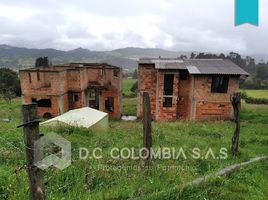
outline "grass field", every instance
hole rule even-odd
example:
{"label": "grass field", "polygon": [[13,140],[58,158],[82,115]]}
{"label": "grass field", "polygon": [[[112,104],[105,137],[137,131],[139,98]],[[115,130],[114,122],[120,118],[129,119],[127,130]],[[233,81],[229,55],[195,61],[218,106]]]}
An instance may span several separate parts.
{"label": "grass field", "polygon": [[128,97],[134,97],[135,95],[131,90],[131,88],[133,85],[137,80],[138,79],[123,79],[123,96]]}
{"label": "grass field", "polygon": [[260,98],[267,98],[268,100],[268,90],[242,90],[240,91],[246,92],[247,95],[251,97]]}
{"label": "grass field", "polygon": [[[228,165],[248,160],[253,157],[263,155],[268,155],[268,106],[258,106],[243,104],[241,118],[241,128],[240,151],[239,156],[232,156],[230,150],[231,139],[235,125],[231,122],[171,122],[153,123],[153,148],[164,147],[173,147],[177,150],[183,146],[187,158],[160,160],[156,159],[152,161],[150,168],[142,168],[143,164],[141,160],[122,159],[113,160],[108,154],[113,147],[125,147],[139,149],[142,145],[142,125],[141,121],[132,122],[110,121],[110,130],[106,133],[101,133],[86,129],[78,128],[67,128],[59,127],[55,129],[41,128],[40,132],[45,134],[52,131],[72,142],[72,165],[62,171],[52,168],[44,171],[46,184],[46,193],[47,199],[127,199],[131,198],[144,199],[242,199],[267,199],[268,193],[268,161],[264,161],[254,164],[226,177],[218,178],[200,186],[183,188],[182,185],[201,176],[210,174]],[[22,130],[15,127],[21,123],[21,99],[16,99],[9,106],[0,101],[0,118],[12,118],[11,123],[0,121],[0,199],[27,199],[29,191],[27,174],[24,167],[25,159]],[[103,158],[99,160],[93,159],[79,160],[79,147],[87,147],[90,151],[97,146],[102,149]],[[228,159],[214,159],[211,155],[204,160],[210,146],[217,157],[221,148],[227,148]],[[135,99],[131,99],[124,99],[124,112],[130,114],[135,113]],[[193,159],[190,155],[194,147],[200,148],[203,159]]]}
{"label": "grass field", "polygon": [[128,116],[129,115],[136,116],[137,109],[136,105],[137,97],[136,99],[136,94],[131,91],[131,88],[133,85],[137,80],[135,79],[123,79],[123,97],[124,95],[123,102],[123,114]]}

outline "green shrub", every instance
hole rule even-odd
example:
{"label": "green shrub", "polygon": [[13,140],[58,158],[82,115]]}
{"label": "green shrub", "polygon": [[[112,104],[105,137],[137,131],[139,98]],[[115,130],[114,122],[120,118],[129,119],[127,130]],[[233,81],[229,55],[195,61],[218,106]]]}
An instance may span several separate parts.
{"label": "green shrub", "polygon": [[137,93],[138,87],[138,81],[137,81],[132,85],[131,90],[131,92],[136,93]]}
{"label": "green shrub", "polygon": [[244,92],[241,93],[241,98],[245,100],[246,103],[251,104],[261,104],[268,105],[268,99],[264,98],[258,98],[250,97]]}

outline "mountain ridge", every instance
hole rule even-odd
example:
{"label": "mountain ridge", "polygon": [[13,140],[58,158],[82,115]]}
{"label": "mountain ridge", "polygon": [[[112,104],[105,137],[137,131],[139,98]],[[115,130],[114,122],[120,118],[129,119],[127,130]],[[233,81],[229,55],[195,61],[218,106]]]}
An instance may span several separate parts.
{"label": "mountain ridge", "polygon": [[[65,51],[52,48],[39,49],[22,47],[17,47],[9,45],[4,44],[0,44],[0,67],[6,67],[15,69],[22,68],[30,67],[34,66],[36,58],[41,57],[48,57],[50,61],[54,64],[62,64],[70,62],[104,62],[122,67],[127,69],[132,70],[137,67],[137,60],[142,57],[178,57],[182,55],[190,56],[191,52],[183,51],[175,51],[167,50],[159,48],[151,48],[129,47],[121,48],[108,51],[98,51],[87,49],[80,47],[70,50]],[[260,60],[263,55],[255,55],[256,58]],[[264,59],[268,58],[266,55]],[[196,51],[195,53],[200,53]]]}

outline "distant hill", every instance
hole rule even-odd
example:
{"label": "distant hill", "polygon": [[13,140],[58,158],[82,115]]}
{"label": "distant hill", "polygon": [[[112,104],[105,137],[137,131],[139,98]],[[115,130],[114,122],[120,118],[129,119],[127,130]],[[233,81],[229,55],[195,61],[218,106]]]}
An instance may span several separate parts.
{"label": "distant hill", "polygon": [[[137,60],[141,57],[160,57],[158,56],[167,57],[177,57],[184,53],[178,52],[169,51],[157,48],[137,48],[131,47],[113,50],[111,51],[92,51],[87,49],[79,48],[72,50],[68,51],[64,51],[53,49],[32,49],[26,48],[16,47],[5,45],[0,45],[0,67],[5,67],[17,69],[20,67],[29,67],[33,66],[37,57],[42,57],[47,56],[53,64],[63,64],[69,62],[105,62],[125,68],[132,69],[137,67]],[[185,52],[184,54],[190,54]]]}
{"label": "distant hill", "polygon": [[182,54],[189,54],[189,52],[177,52],[165,50],[158,48],[142,48],[126,47],[128,48],[116,49],[106,53],[110,54],[117,55],[130,58],[137,59],[141,57],[156,57],[160,56],[165,57],[178,57]]}
{"label": "distant hill", "polygon": [[[87,49],[81,48],[74,49],[69,51],[65,51],[53,49],[34,49],[18,47],[15,47],[7,45],[0,45],[0,67],[6,67],[16,69],[34,66],[35,60],[38,57],[43,57],[47,56],[53,64],[62,64],[70,62],[105,62],[125,68],[132,70],[137,67],[137,60],[142,57],[178,57],[181,55],[185,55],[189,57],[191,52],[180,51],[176,52],[174,51],[170,51],[158,48],[142,48],[130,47],[112,50],[110,51],[92,51]],[[253,55],[252,57],[256,58],[256,60],[261,60],[261,58],[267,60],[268,56],[262,55]]]}

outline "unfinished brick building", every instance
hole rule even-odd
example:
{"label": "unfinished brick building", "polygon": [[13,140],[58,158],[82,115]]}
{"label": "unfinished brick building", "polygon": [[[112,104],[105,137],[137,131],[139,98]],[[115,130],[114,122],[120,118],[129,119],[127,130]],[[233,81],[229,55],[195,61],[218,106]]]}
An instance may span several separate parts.
{"label": "unfinished brick building", "polygon": [[148,92],[150,96],[151,106],[151,112],[153,119],[157,121],[180,120],[212,120],[216,119],[225,120],[232,118],[232,106],[230,100],[230,95],[233,93],[238,91],[240,76],[249,74],[229,60],[215,59],[194,59],[190,60],[170,59],[160,59],[144,58],[139,60],[138,77],[139,81],[138,104],[137,112],[138,116],[142,116],[142,96],[143,92]]}
{"label": "unfinished brick building", "polygon": [[109,113],[109,116],[116,118],[121,118],[122,80],[122,72],[121,68],[103,63],[71,63],[66,65],[34,68],[22,70],[19,72],[21,84],[23,103],[29,103],[36,102],[38,105],[38,115],[42,117],[54,117],[64,113],[70,110],[87,106]]}

